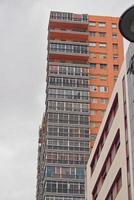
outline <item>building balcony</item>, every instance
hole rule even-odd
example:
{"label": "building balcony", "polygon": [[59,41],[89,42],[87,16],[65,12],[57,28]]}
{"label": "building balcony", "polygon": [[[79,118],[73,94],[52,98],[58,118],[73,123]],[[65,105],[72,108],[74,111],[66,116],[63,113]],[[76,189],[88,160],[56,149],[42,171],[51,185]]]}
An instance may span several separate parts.
{"label": "building balcony", "polygon": [[[84,142],[88,141],[92,141],[90,137],[90,134],[89,134],[85,136],[86,135],[80,136],[76,136],[78,135],[74,136],[69,136],[71,135],[67,136],[67,135],[63,133],[64,134],[55,134],[55,135],[49,132],[48,131],[46,139],[65,139],[81,141],[82,140]],[[92,137],[93,139],[93,136]]]}
{"label": "building balcony", "polygon": [[66,152],[64,153],[72,151],[75,153],[77,152],[82,153],[89,152],[89,148],[77,147],[69,147],[59,146],[61,147],[55,146],[47,146],[48,150],[52,150],[54,152],[58,152],[56,151],[60,152],[58,151],[62,152]]}
{"label": "building balcony", "polygon": [[54,59],[63,60],[75,60],[80,61],[82,60],[87,61],[89,57],[88,44],[86,43],[65,41],[51,40],[49,41],[48,52],[48,60],[52,60],[50,59],[56,60]]}
{"label": "building balcony", "polygon": [[54,39],[60,40],[64,40],[66,37],[66,40],[72,41],[76,40],[74,41],[80,41],[78,42],[85,41],[85,42],[88,41],[88,32],[87,30],[79,29],[51,29],[49,30],[48,39],[51,40],[56,40]]}
{"label": "building balcony", "polygon": [[69,49],[71,48],[72,50],[77,47],[81,50],[84,50],[86,48],[87,50],[88,46],[88,41],[78,41],[72,40],[74,41],[68,40],[67,41],[65,37],[64,40],[58,39],[50,40],[48,41],[49,47],[53,47],[54,46],[56,48],[62,48]]}
{"label": "building balcony", "polygon": [[69,28],[67,29],[72,28],[82,28],[83,30],[87,30],[88,28],[88,15],[86,14],[78,14],[62,12],[57,12],[53,11],[50,13],[49,28]]}
{"label": "building balcony", "polygon": [[[74,90],[87,91],[89,92],[90,90],[90,85],[86,87],[80,86],[82,87],[79,87],[75,86],[77,87],[73,86],[64,86],[64,88],[63,87],[62,85],[53,85],[55,84],[51,85],[49,84],[48,86],[47,84],[47,89],[59,89],[63,88],[64,90],[69,90],[73,89]],[[76,99],[75,98],[74,96],[74,98],[76,101],[77,100],[77,96]],[[80,99],[79,97],[78,101]],[[57,96],[58,98],[58,95]],[[60,98],[60,97],[59,96],[59,98]],[[64,98],[64,97],[63,96],[63,98]],[[66,98],[66,97],[65,96],[65,98]],[[73,99],[73,98],[72,98],[72,99]]]}
{"label": "building balcony", "polygon": [[83,191],[83,195],[81,191],[78,192],[78,190],[75,190],[74,193],[70,190],[69,190],[62,192],[62,190],[57,190],[54,192],[49,192],[45,190],[44,193],[44,198],[42,199],[45,199],[45,196],[53,195],[54,196],[61,195],[61,197],[64,196],[69,197],[73,197],[71,196],[76,197],[80,197],[84,198],[84,193]]}
{"label": "building balcony", "polygon": [[63,110],[57,110],[59,109],[55,110],[50,108],[47,108],[47,112],[51,113],[56,112],[54,113],[59,113],[72,114],[82,115],[86,115],[89,116],[90,114],[90,110],[84,110],[80,109],[79,111],[69,110],[71,111]]}
{"label": "building balcony", "polygon": [[76,50],[72,50],[57,48],[53,48],[49,49],[49,54],[54,54],[52,53],[57,54],[69,55],[72,54],[70,55],[74,54],[72,55],[84,56],[88,56],[88,54],[89,54],[87,50],[85,50],[81,51],[80,49]]}
{"label": "building balcony", "polygon": [[47,98],[48,102],[50,100],[62,101],[67,102],[71,102],[69,101],[74,102],[85,103],[89,103],[90,99],[90,97],[89,97],[86,99],[79,98],[79,99],[74,96],[70,97],[71,98],[67,97],[59,97],[57,94],[56,97],[51,96],[53,95],[48,95]]}
{"label": "building balcony", "polygon": [[88,53],[87,52],[83,53],[73,52],[69,52],[62,50],[62,51],[58,49],[54,50],[51,49],[50,51],[49,49],[48,60],[50,59],[52,60],[56,59],[61,60],[59,59],[69,60],[67,61],[72,60],[78,60],[76,61],[82,60],[87,61],[89,56],[88,57]]}
{"label": "building balcony", "polygon": [[86,62],[81,63],[83,62],[76,63],[72,61],[72,63],[68,62],[70,63],[64,62],[50,62],[47,64],[52,65],[56,65],[60,66],[64,65],[66,67],[70,67],[68,66],[74,67],[78,67],[85,68],[85,67],[89,69],[90,65],[89,63],[84,63]]}
{"label": "building balcony", "polygon": [[54,20],[68,22],[83,23],[88,24],[88,15],[86,14],[76,14],[72,13],[62,12],[51,11],[50,16],[50,20]]}
{"label": "building balcony", "polygon": [[80,35],[84,35],[88,36],[89,34],[89,32],[82,29],[77,29],[79,30],[73,29],[75,30],[71,29],[73,30],[65,29],[50,29],[49,32],[52,33],[58,33],[62,34],[60,33],[71,34]]}
{"label": "building balcony", "polygon": [[52,180],[53,178],[58,179],[74,179],[75,181],[79,181],[84,182],[84,176],[80,175],[82,176],[77,175],[65,174],[54,174],[51,176],[47,175],[47,180]]}
{"label": "building balcony", "polygon": [[[55,164],[66,165],[84,165],[88,162],[86,161],[79,161],[81,160],[76,161],[62,160],[56,160],[48,159],[46,160],[47,164],[52,164],[57,165]],[[82,152],[81,151],[81,156],[82,154],[83,153],[84,156],[86,152]],[[86,155],[89,155],[89,151],[88,154]]]}
{"label": "building balcony", "polygon": [[74,79],[72,78],[81,79],[89,79],[90,81],[90,76],[89,72],[87,76],[85,76],[81,74],[81,76],[75,75],[59,74],[61,73],[57,74],[54,74],[50,72],[48,72],[48,77],[52,77],[50,76],[54,77],[58,77],[61,78],[59,77],[63,78],[62,77],[66,78],[70,78]]}

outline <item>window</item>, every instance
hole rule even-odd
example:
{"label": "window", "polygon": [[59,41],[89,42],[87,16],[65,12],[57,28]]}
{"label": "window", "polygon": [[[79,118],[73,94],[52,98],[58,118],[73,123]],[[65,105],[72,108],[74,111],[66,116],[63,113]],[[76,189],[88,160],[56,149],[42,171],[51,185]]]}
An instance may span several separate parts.
{"label": "window", "polygon": [[113,65],[113,69],[114,71],[118,71],[119,69],[119,65]]}
{"label": "window", "polygon": [[68,67],[68,75],[73,75],[74,73],[74,68],[72,67]]}
{"label": "window", "polygon": [[112,23],[112,28],[117,28],[117,24],[116,23]]}
{"label": "window", "polygon": [[101,98],[100,100],[102,104],[108,104],[108,99],[106,98]]}
{"label": "window", "polygon": [[81,69],[82,73],[82,76],[89,76],[88,69],[89,68],[83,68]]}
{"label": "window", "polygon": [[88,125],[89,123],[89,121],[88,116],[86,116],[82,115],[81,117],[80,115],[80,119],[79,123],[82,124]]}
{"label": "window", "polygon": [[68,133],[69,129],[68,128],[60,127],[58,132],[59,134],[59,136],[68,136]]}
{"label": "window", "polygon": [[54,176],[55,172],[55,167],[51,166],[48,166],[46,170],[47,172],[47,177],[51,177]]}
{"label": "window", "polygon": [[46,189],[45,187],[46,192],[56,192],[56,182],[55,181],[51,182],[53,181],[47,181],[46,184]]}
{"label": "window", "polygon": [[66,74],[66,67],[59,67],[59,74]]}
{"label": "window", "polygon": [[66,78],[63,78],[63,86],[69,86],[70,84],[70,80]]}
{"label": "window", "polygon": [[100,80],[104,80],[103,81],[107,80],[107,76],[100,76]]}
{"label": "window", "polygon": [[90,110],[90,115],[96,115],[97,111],[95,110]]}
{"label": "window", "polygon": [[75,87],[76,85],[75,81],[76,83],[76,79],[70,79],[69,87],[70,86],[71,87]]}
{"label": "window", "polygon": [[81,99],[83,99],[88,100],[89,98],[88,92],[84,91],[82,91],[81,94],[82,94]]}
{"label": "window", "polygon": [[100,69],[106,69],[107,68],[107,64],[100,64]]}
{"label": "window", "polygon": [[76,167],[76,178],[81,179],[85,178],[84,177],[84,168]]}
{"label": "window", "polygon": [[78,103],[74,103],[74,111],[80,112],[80,104]]}
{"label": "window", "polygon": [[69,177],[70,173],[70,168],[66,167],[63,167],[62,170],[62,174],[64,178],[67,177]]}
{"label": "window", "polygon": [[94,85],[90,86],[90,91],[95,92],[99,89],[98,88],[97,86],[92,86]]}
{"label": "window", "polygon": [[87,53],[87,46],[83,45],[77,45],[62,43],[50,43],[50,50],[59,52],[63,52],[78,53],[83,53],[81,54],[85,53],[83,54]]}
{"label": "window", "polygon": [[98,122],[90,122],[90,127],[93,128],[98,128],[100,125],[100,123]]}
{"label": "window", "polygon": [[104,22],[99,22],[98,26],[101,27],[106,27],[106,23]]}
{"label": "window", "polygon": [[95,134],[91,134],[90,132],[90,139],[91,141],[95,141],[96,137],[96,135]]}
{"label": "window", "polygon": [[106,47],[106,43],[99,43],[99,47],[101,48],[105,48]]}
{"label": "window", "polygon": [[106,86],[100,86],[100,92],[101,92],[105,93],[108,92],[108,87]]}
{"label": "window", "polygon": [[58,135],[58,128],[56,128],[52,126],[48,126],[48,131],[50,135],[54,135],[54,136]]}
{"label": "window", "polygon": [[[72,13],[67,13],[55,12],[56,11],[52,12],[51,13],[50,19],[63,20],[73,20],[73,18]],[[80,19],[81,21],[81,18]],[[49,198],[49,200],[50,200],[50,199]]]}
{"label": "window", "polygon": [[91,37],[95,37],[96,36],[96,32],[91,32],[90,30],[89,34]]}
{"label": "window", "polygon": [[91,22],[90,20],[89,25],[90,26],[96,26],[96,22],[91,21],[93,22]]}
{"label": "window", "polygon": [[105,37],[106,36],[106,32],[99,32],[99,36],[101,37]]}
{"label": "window", "polygon": [[90,52],[89,57],[92,58],[96,58],[97,56],[97,54],[95,53]]}
{"label": "window", "polygon": [[72,103],[68,102],[66,102],[66,111],[72,111]]}
{"label": "window", "polygon": [[49,113],[48,116],[48,121],[50,122],[57,123],[58,121],[58,114],[53,113]]}
{"label": "window", "polygon": [[69,115],[69,123],[72,124],[78,124],[78,116],[76,115]]}
{"label": "window", "polygon": [[96,76],[94,75],[90,75],[90,80],[96,80]]}
{"label": "window", "polygon": [[88,104],[81,104],[82,109],[81,107],[82,112],[88,112],[89,111],[88,106]]}
{"label": "window", "polygon": [[59,66],[55,65],[50,65],[49,68],[49,72],[52,74],[58,74],[58,70]]}
{"label": "window", "polygon": [[116,33],[112,33],[112,37],[113,39],[117,39],[118,38],[118,34]]}
{"label": "window", "polygon": [[51,85],[55,84],[55,78],[53,77],[49,77],[49,82]]}
{"label": "window", "polygon": [[67,183],[65,182],[58,182],[58,191],[56,192],[61,193],[67,193]]}
{"label": "window", "polygon": [[68,123],[68,115],[66,114],[61,114],[63,113],[59,114],[59,123]]}
{"label": "window", "polygon": [[90,63],[90,68],[96,68],[96,63]]}
{"label": "window", "polygon": [[[87,21],[88,20],[88,16],[86,14],[83,14],[82,16],[84,17],[82,18],[83,21]],[[81,15],[80,16],[81,16]]]}
{"label": "window", "polygon": [[94,42],[89,42],[89,47],[95,47],[96,45],[96,43]]}
{"label": "window", "polygon": [[57,92],[57,97],[60,98],[64,98],[64,90],[59,90],[55,91]]}
{"label": "window", "polygon": [[99,58],[103,59],[107,58],[107,54],[99,54]]}
{"label": "window", "polygon": [[76,67],[75,70],[75,75],[80,75],[81,73],[81,69]]}
{"label": "window", "polygon": [[64,110],[64,102],[57,102],[57,110]]}
{"label": "window", "polygon": [[82,87],[83,85],[83,80],[81,79],[77,79],[77,87]]}
{"label": "window", "polygon": [[113,60],[117,60],[118,59],[118,55],[116,54],[113,55]]}
{"label": "window", "polygon": [[83,81],[79,83],[81,84],[77,86],[88,88],[89,87],[88,80],[83,80]]}
{"label": "window", "polygon": [[118,77],[119,76],[114,76],[114,81],[116,81]]}
{"label": "window", "polygon": [[95,98],[91,97],[90,100],[91,103],[97,103],[97,98]]}
{"label": "window", "polygon": [[48,108],[51,110],[56,110],[56,102],[54,101],[48,101]]}
{"label": "window", "polygon": [[118,49],[118,44],[114,43],[113,45],[113,49]]}

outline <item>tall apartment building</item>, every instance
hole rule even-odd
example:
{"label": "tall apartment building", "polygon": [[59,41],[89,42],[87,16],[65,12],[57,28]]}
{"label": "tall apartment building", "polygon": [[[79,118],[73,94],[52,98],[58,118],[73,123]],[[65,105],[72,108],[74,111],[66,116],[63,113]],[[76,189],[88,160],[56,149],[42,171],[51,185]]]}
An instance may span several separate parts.
{"label": "tall apartment building", "polygon": [[105,115],[103,120],[93,148],[89,160],[87,164],[86,181],[86,200],[134,200],[134,88],[134,45],[131,44],[128,49],[126,61],[123,65],[116,84]]}
{"label": "tall apartment building", "polygon": [[85,167],[90,153],[90,149],[93,145],[97,133],[105,111],[116,80],[118,75],[123,58],[123,49],[122,38],[117,28],[118,18],[114,17],[106,17],[92,16],[85,14],[77,14],[61,12],[51,12],[48,29],[48,52],[47,75],[46,102],[46,109],[40,130],[38,154],[37,196],[37,200],[84,200],[85,196],[85,186],[84,182],[85,176]]}

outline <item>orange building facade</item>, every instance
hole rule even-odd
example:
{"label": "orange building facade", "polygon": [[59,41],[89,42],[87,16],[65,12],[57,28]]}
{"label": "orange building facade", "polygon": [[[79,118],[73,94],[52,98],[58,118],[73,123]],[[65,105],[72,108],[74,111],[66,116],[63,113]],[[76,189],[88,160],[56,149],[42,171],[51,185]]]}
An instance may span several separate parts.
{"label": "orange building facade", "polygon": [[[122,37],[119,32],[118,27],[118,18],[115,17],[89,16],[88,20],[89,20],[88,30],[89,34],[88,38],[89,48],[89,57],[88,62],[90,66],[89,68],[90,80],[90,86],[91,86],[89,95],[90,97],[90,133],[95,135],[97,134],[105,111],[110,97],[111,96],[114,85],[119,73],[121,64],[122,64],[123,60],[123,41]],[[91,145],[92,147],[93,143],[91,140]]]}
{"label": "orange building facade", "polygon": [[90,152],[95,140],[101,122],[109,100],[123,60],[123,41],[118,29],[118,18],[114,17],[93,16],[85,14],[77,14],[62,12],[51,12],[48,29],[48,41],[47,74],[46,103],[46,109],[42,124],[40,131],[38,161],[37,190],[37,200],[85,200],[85,168]]}

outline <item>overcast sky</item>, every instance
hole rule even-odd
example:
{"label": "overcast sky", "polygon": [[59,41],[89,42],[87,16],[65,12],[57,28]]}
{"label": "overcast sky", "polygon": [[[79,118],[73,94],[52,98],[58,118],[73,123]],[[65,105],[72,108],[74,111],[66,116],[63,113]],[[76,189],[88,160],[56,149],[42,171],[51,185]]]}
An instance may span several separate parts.
{"label": "overcast sky", "polygon": [[47,29],[49,14],[50,10],[64,11],[80,13],[87,13],[93,15],[103,15],[120,16],[124,10],[133,4],[133,0],[71,0],[0,0],[0,200],[35,200],[36,190],[36,178],[37,158],[38,136],[38,128],[41,123],[42,117],[44,111],[45,93],[46,61]]}

